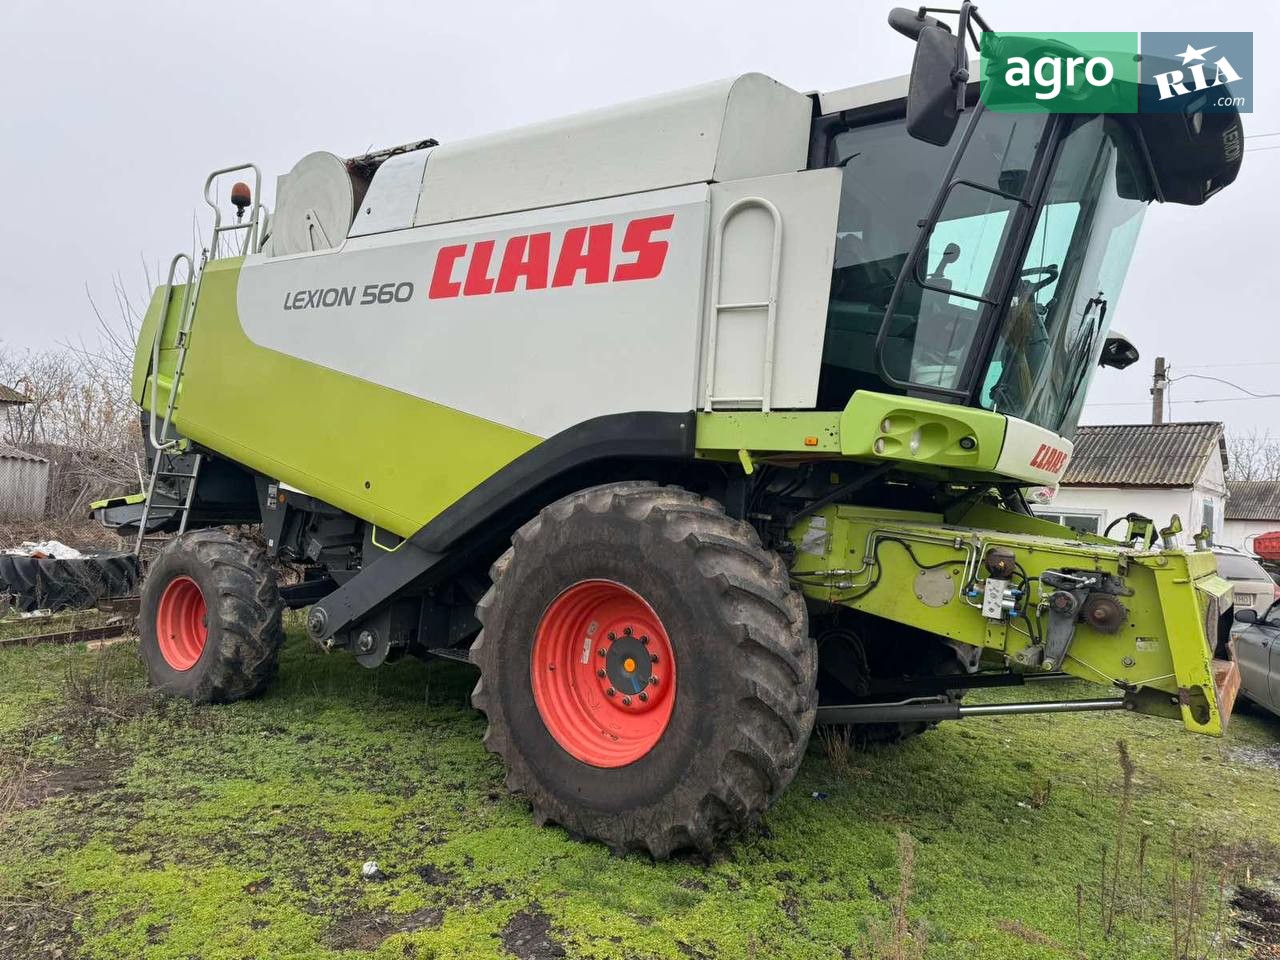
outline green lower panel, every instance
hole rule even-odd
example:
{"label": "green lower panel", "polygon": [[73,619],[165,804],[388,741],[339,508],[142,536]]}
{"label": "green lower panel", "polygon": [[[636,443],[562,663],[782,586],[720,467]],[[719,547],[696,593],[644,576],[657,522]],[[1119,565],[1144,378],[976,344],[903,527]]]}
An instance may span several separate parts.
{"label": "green lower panel", "polygon": [[[184,435],[266,475],[285,482],[401,537],[408,536],[489,476],[540,442],[540,438],[255,345],[244,335],[236,313],[236,289],[241,259],[212,260],[206,268],[173,423]],[[167,375],[173,371],[177,352],[174,342],[183,295],[176,289],[164,326],[157,396],[161,413],[167,400]],[[135,395],[150,410],[153,398],[145,387],[147,349],[141,347],[134,380]],[[159,320],[161,297],[157,294],[144,321],[140,343],[150,344]]]}

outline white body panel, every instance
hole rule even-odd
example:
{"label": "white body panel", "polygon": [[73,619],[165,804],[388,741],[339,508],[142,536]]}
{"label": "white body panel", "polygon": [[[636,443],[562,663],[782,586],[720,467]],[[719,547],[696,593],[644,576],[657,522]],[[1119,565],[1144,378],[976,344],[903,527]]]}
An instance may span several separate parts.
{"label": "white body panel", "polygon": [[[741,196],[762,197],[777,207],[783,219],[772,402],[775,408],[812,408],[816,398],[835,230],[840,171],[821,170],[715,186],[698,184],[553,208],[349,238],[340,250],[276,257],[250,256],[242,269],[237,293],[239,318],[247,337],[261,346],[543,437],[594,417],[630,411],[685,412],[699,407],[704,391],[710,218]],[[722,298],[766,294],[773,233],[748,210],[730,220],[723,252]],[[717,353],[717,390],[739,385],[760,395],[763,374],[764,310],[723,315]],[[582,258],[596,254],[594,273]]]}
{"label": "white body panel", "polygon": [[[711,224],[719,224],[727,208],[737,200],[753,196],[769,200],[781,214],[782,240],[771,398],[773,407],[810,408],[814,407],[826,325],[842,171],[836,168],[714,185],[711,189]],[[753,206],[735,213],[725,226],[719,291],[708,291],[702,355],[707,351],[707,333],[715,303],[763,302],[768,299],[773,226],[767,210]],[[762,397],[766,337],[766,308],[720,312],[713,371],[716,397]],[[715,408],[760,408],[760,404],[718,403]],[[709,244],[708,279],[714,274]]]}
{"label": "white body panel", "polygon": [[995,471],[1001,475],[1025,480],[1030,485],[1055,486],[1064,474],[1073,449],[1073,444],[1052,431],[1015,418],[1008,417],[1004,443]]}
{"label": "white body panel", "polygon": [[360,205],[349,233],[353,237],[412,227],[421,190],[427,159],[434,148],[429,147],[392,156],[379,166]]}
{"label": "white body panel", "polygon": [[[246,335],[259,345],[543,437],[598,415],[631,411],[687,411],[694,407],[701,311],[708,186],[697,185],[552,209],[350,239],[342,250],[283,258],[247,257],[236,293],[239,316]],[[462,292],[478,244],[492,242],[492,260],[483,274],[493,287],[508,239],[549,232],[551,271],[562,257],[565,232],[575,225],[612,223],[609,282],[587,283],[582,271],[569,286],[527,290],[522,280],[513,291],[470,295]],[[628,222],[651,215],[674,215],[669,229],[654,236],[668,246],[660,274],[649,279],[613,281],[618,267],[634,259],[621,248]],[[441,250],[465,245],[469,252],[453,262],[444,279],[458,288],[452,297],[430,297]],[[404,301],[360,305],[365,286],[414,284]],[[354,288],[350,304],[341,300],[342,292]],[[307,303],[320,290],[317,305]]]}
{"label": "white body panel", "polygon": [[802,170],[806,166],[812,99],[760,74],[745,75],[673,93],[436,147],[428,164],[415,220],[417,225],[454,221],[702,182],[720,182]]}

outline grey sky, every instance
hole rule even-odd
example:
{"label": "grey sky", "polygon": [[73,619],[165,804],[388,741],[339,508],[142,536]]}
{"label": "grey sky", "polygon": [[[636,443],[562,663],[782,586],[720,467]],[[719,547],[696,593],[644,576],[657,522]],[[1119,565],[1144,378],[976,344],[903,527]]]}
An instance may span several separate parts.
{"label": "grey sky", "polygon": [[[105,301],[117,272],[136,297],[145,296],[142,262],[154,265],[192,246],[192,221],[210,169],[249,159],[259,163],[269,184],[309,150],[328,149],[345,156],[430,136],[447,141],[748,71],[762,71],[797,89],[833,89],[907,72],[912,46],[884,25],[890,3],[754,0],[630,4],[543,0],[514,3],[348,2],[178,4],[131,0],[123,5],[10,0],[5,16],[5,54],[0,60],[0,174],[9,226],[0,242],[0,348],[36,348],[93,333],[84,285]],[[1156,207],[1149,213],[1115,322],[1139,344],[1144,361],[1124,373],[1100,371],[1089,398],[1086,422],[1143,421],[1148,415],[1151,360],[1160,352],[1175,372],[1220,376],[1260,393],[1280,393],[1275,287],[1280,148],[1280,136],[1251,140],[1238,182],[1203,208]],[[1255,112],[1245,119],[1246,136],[1280,131],[1280,5],[1269,2],[1131,4],[992,0],[982,10],[994,27],[1012,30],[1253,30]],[[1192,398],[1243,396],[1225,385],[1187,379],[1173,385],[1174,419],[1224,419],[1232,433],[1266,429],[1280,417],[1280,399],[1194,405]]]}

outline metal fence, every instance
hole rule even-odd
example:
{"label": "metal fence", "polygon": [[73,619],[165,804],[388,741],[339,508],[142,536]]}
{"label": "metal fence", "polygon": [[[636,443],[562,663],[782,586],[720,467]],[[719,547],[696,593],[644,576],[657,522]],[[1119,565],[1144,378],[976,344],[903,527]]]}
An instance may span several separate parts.
{"label": "metal fence", "polygon": [[48,459],[31,452],[8,446],[0,446],[0,519],[39,519],[45,517],[49,493],[50,463]]}

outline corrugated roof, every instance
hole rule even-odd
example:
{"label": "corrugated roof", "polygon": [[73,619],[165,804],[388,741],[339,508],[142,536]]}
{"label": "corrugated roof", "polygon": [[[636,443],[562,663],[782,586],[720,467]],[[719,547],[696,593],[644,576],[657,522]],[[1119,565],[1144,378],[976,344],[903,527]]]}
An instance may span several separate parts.
{"label": "corrugated roof", "polygon": [[45,463],[49,461],[45,458],[9,445],[0,444],[0,459],[13,459]]}
{"label": "corrugated roof", "polygon": [[1230,494],[1226,504],[1225,519],[1241,520],[1280,521],[1280,481],[1229,481],[1227,485]]}
{"label": "corrugated roof", "polygon": [[1220,456],[1225,470],[1228,461],[1223,426],[1220,422],[1190,422],[1183,423],[1080,426],[1076,432],[1074,451],[1062,481],[1063,486],[1188,487],[1195,485],[1212,455]]}
{"label": "corrugated roof", "polygon": [[11,404],[25,404],[31,402],[29,398],[15,390],[3,384],[0,384],[0,403]]}

